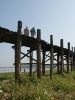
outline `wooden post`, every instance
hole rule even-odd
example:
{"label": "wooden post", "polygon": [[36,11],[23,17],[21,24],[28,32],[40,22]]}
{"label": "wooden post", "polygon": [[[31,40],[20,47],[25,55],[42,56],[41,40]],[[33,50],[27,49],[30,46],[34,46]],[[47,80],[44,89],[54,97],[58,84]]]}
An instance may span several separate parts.
{"label": "wooden post", "polygon": [[61,63],[60,70],[60,74],[63,74],[63,39],[60,40],[61,54]]}
{"label": "wooden post", "polygon": [[57,53],[57,73],[59,73],[59,53]]}
{"label": "wooden post", "polygon": [[73,48],[72,46],[72,51],[71,62],[71,71],[73,71]]}
{"label": "wooden post", "polygon": [[50,41],[51,47],[50,54],[51,58],[50,56],[51,59],[50,60],[50,78],[52,79],[53,67],[53,35],[50,35]]}
{"label": "wooden post", "polygon": [[27,72],[25,70],[24,68],[24,72]]}
{"label": "wooden post", "polygon": [[[31,52],[30,53],[30,71],[29,75],[31,78],[32,74],[32,63],[33,51]],[[31,47],[30,50],[31,51]]]}
{"label": "wooden post", "polygon": [[64,66],[64,59],[63,62],[63,73],[65,71]]}
{"label": "wooden post", "polygon": [[20,80],[20,64],[21,66],[20,62],[21,52],[21,45],[22,41],[21,36],[22,32],[21,34],[22,22],[20,21],[18,21],[18,26],[17,37],[15,47],[15,81],[19,80],[18,81]]}
{"label": "wooden post", "polygon": [[68,42],[68,48],[67,59],[67,73],[69,73],[69,64],[70,52],[70,42]]}
{"label": "wooden post", "polygon": [[41,78],[41,30],[39,29],[37,29],[37,77],[40,78]]}
{"label": "wooden post", "polygon": [[42,67],[42,74],[45,75],[45,51],[43,49],[43,56]]}
{"label": "wooden post", "polygon": [[74,51],[73,62],[73,69],[75,72],[75,48],[74,46]]}

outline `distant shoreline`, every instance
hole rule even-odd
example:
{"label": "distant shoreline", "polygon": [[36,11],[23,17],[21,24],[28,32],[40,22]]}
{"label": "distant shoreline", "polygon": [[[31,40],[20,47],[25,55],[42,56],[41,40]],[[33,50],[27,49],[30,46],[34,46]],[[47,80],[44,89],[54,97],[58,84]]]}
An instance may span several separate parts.
{"label": "distant shoreline", "polygon": [[16,68],[14,67],[0,67],[1,68]]}

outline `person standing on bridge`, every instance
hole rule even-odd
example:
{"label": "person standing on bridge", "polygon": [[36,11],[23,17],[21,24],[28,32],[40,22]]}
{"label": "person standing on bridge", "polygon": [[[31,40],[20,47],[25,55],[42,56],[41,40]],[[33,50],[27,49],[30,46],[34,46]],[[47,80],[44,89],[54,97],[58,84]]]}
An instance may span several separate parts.
{"label": "person standing on bridge", "polygon": [[24,30],[24,35],[28,36],[29,34],[29,30],[27,26],[26,27]]}
{"label": "person standing on bridge", "polygon": [[34,27],[30,30],[31,34],[31,37],[33,37],[33,39],[36,34],[35,27]]}

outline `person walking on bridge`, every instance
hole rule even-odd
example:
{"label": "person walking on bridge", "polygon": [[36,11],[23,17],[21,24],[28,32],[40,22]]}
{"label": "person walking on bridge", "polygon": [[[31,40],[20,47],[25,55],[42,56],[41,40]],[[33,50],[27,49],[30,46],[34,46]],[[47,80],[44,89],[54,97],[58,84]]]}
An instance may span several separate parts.
{"label": "person walking on bridge", "polygon": [[24,35],[28,36],[29,34],[29,30],[27,26],[26,27],[24,30]]}
{"label": "person walking on bridge", "polygon": [[33,37],[33,39],[36,34],[35,27],[34,27],[30,30],[31,34],[31,37]]}

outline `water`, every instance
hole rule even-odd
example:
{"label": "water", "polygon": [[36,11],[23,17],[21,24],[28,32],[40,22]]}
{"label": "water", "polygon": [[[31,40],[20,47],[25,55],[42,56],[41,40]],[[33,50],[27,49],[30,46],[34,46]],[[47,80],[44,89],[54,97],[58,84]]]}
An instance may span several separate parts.
{"label": "water", "polygon": [[[3,72],[14,72],[15,71],[15,67],[0,67],[0,73]],[[23,72],[25,68],[26,73],[27,72],[29,72],[29,65],[23,65],[25,66],[21,66],[21,71]],[[45,69],[48,70],[50,69],[50,65],[45,65]],[[35,71],[37,67],[35,66],[37,65],[33,65],[32,70],[33,71]]]}
{"label": "water", "polygon": [[15,68],[13,67],[0,67],[0,73],[5,72],[14,72],[15,70]]}

